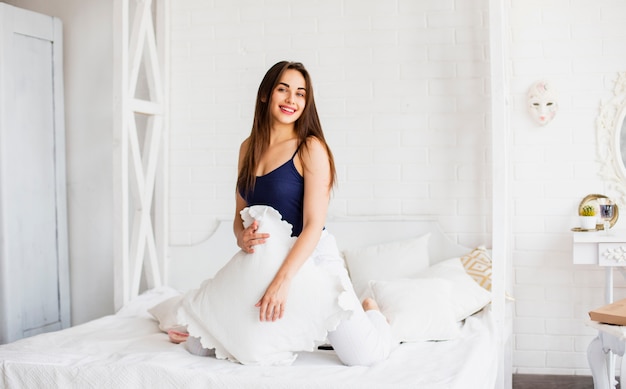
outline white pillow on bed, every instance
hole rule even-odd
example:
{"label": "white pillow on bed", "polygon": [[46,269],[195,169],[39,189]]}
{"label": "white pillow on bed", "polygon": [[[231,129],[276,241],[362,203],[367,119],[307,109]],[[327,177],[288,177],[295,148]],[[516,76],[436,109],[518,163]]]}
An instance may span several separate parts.
{"label": "white pillow on bed", "polygon": [[428,242],[430,237],[430,232],[420,236],[362,248],[343,251],[344,256],[356,294],[362,299],[370,295],[368,284],[370,280],[386,281],[417,276],[420,272],[429,266]]}
{"label": "white pillow on bed", "polygon": [[166,300],[175,296],[179,296],[180,292],[173,288],[166,286],[160,286],[143,292],[138,296],[132,299],[121,308],[116,314],[118,316],[134,316],[151,318],[151,316],[148,312],[149,309]]}
{"label": "white pillow on bed", "polygon": [[340,320],[350,313],[340,306],[341,296],[349,285],[345,269],[339,268],[343,273],[331,274],[326,267],[316,265],[314,260],[306,261],[291,282],[284,317],[274,322],[260,322],[258,309],[255,305],[260,299],[292,246],[295,239],[291,237],[291,225],[284,221],[276,210],[267,206],[253,206],[243,210],[241,214],[246,226],[250,225],[255,218],[259,223],[258,232],[268,232],[270,237],[265,244],[255,246],[255,252],[250,254],[240,251],[211,279],[205,280],[199,289],[187,292],[183,299],[178,314],[180,323],[186,325],[190,336],[199,337],[203,348],[215,349],[216,357],[256,365],[283,365],[292,363],[298,351],[310,351],[325,341],[328,330],[334,329]]}
{"label": "white pillow on bed", "polygon": [[452,282],[439,278],[426,278],[422,279],[403,279],[391,281],[371,281],[370,285],[373,296],[379,305],[381,311],[389,321],[392,333],[396,341],[404,342],[448,340],[456,338],[460,333],[460,324],[456,319],[455,314],[450,303],[452,286]]}
{"label": "white pillow on bed", "polygon": [[491,302],[491,293],[476,283],[472,277],[467,274],[460,258],[453,258],[435,264],[430,267],[419,274],[417,278],[423,279],[428,278],[439,278],[451,281],[452,287],[450,291],[450,304],[455,316],[456,320],[460,321],[479,311]]}
{"label": "white pillow on bed", "polygon": [[169,329],[180,329],[182,326],[178,323],[177,312],[183,296],[179,295],[170,298],[156,305],[147,311],[159,322],[159,329],[162,331],[167,333]]}

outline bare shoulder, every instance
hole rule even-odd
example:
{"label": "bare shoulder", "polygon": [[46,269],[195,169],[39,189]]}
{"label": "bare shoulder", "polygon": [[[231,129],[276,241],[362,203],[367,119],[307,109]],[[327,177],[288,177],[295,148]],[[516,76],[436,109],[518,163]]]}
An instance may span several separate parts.
{"label": "bare shoulder", "polygon": [[244,155],[245,155],[250,146],[250,138],[248,137],[240,144],[239,153],[240,158]]}
{"label": "bare shoulder", "polygon": [[246,153],[249,147],[250,143],[250,139],[248,136],[241,144],[239,150],[239,155],[238,160],[240,166]]}
{"label": "bare shoulder", "polygon": [[311,136],[307,138],[305,151],[302,155],[306,165],[319,168],[327,165],[328,163],[329,155],[326,147],[322,141],[316,137]]}
{"label": "bare shoulder", "polygon": [[249,148],[250,142],[250,138],[248,137],[241,143],[240,148],[240,152],[245,152]]}
{"label": "bare shoulder", "polygon": [[306,142],[306,148],[312,156],[323,155],[323,156],[327,156],[327,151],[326,147],[319,138],[318,138],[314,136],[310,136],[306,139],[305,144]]}

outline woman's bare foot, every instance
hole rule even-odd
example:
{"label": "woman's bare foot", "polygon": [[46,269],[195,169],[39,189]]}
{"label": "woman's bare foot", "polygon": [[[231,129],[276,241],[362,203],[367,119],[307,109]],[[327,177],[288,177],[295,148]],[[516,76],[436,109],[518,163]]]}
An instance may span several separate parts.
{"label": "woman's bare foot", "polygon": [[364,310],[364,311],[373,310],[381,311],[378,305],[374,299],[370,298],[363,299],[362,306]]}
{"label": "woman's bare foot", "polygon": [[[380,311],[380,309],[378,305],[374,299],[370,298],[363,299],[362,306],[365,312],[369,311],[370,310]],[[386,319],[389,324],[389,319],[386,318]]]}
{"label": "woman's bare foot", "polygon": [[187,332],[179,331],[173,329],[169,329],[168,332],[169,340],[173,343],[174,343],[178,344],[186,341],[189,335]]}

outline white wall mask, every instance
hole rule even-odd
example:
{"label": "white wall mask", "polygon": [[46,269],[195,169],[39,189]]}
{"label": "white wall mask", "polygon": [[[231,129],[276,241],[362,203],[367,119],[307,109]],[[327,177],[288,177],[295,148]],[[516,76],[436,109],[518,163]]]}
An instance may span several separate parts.
{"label": "white wall mask", "polygon": [[552,85],[546,81],[538,81],[530,87],[527,96],[528,104],[527,108],[529,113],[535,122],[542,126],[546,125],[554,119],[558,109],[558,105],[556,99],[556,93]]}

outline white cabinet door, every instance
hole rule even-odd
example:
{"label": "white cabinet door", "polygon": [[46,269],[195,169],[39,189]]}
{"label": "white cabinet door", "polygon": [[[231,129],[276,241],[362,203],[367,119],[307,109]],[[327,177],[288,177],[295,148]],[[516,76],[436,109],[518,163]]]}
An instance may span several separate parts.
{"label": "white cabinet door", "polygon": [[69,326],[69,274],[67,244],[65,169],[65,152],[62,81],[62,31],[59,19],[27,11],[0,2],[0,343],[6,343],[24,337]]}

